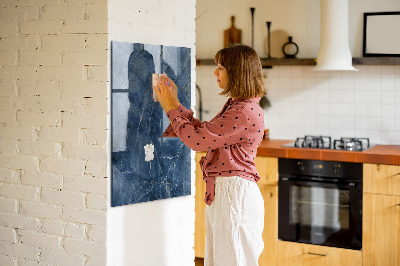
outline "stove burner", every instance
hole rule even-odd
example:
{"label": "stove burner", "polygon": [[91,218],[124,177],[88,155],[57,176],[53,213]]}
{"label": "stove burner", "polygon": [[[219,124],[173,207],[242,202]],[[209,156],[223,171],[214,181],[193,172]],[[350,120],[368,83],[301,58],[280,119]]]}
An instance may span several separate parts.
{"label": "stove burner", "polygon": [[305,137],[301,137],[297,138],[295,142],[293,142],[283,145],[287,147],[308,148],[326,149],[330,149],[350,151],[363,151],[371,147],[370,143],[368,138],[355,138],[343,137],[332,142],[331,137],[327,136],[318,136],[306,135]]}
{"label": "stove burner", "polygon": [[342,138],[339,140],[334,140],[334,143],[333,148],[336,149],[354,151],[362,151],[369,148],[370,146],[369,139],[367,138]]}
{"label": "stove burner", "polygon": [[331,137],[325,136],[315,136],[307,135],[303,138],[297,138],[295,143],[294,145],[295,147],[312,148],[318,148],[329,149],[331,146]]}

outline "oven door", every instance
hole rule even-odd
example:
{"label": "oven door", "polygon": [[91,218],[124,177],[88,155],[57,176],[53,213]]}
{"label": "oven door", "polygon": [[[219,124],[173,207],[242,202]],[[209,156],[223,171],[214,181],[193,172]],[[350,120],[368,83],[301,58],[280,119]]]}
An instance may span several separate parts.
{"label": "oven door", "polygon": [[312,177],[284,177],[280,176],[279,185],[278,218],[278,238],[282,240],[336,247],[360,250],[362,246],[362,181],[356,182],[345,182],[332,179],[328,181]]}

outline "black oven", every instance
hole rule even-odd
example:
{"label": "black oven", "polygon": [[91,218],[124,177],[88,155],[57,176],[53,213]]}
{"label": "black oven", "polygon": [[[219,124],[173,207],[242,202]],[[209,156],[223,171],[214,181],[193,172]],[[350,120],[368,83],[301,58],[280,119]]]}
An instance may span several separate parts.
{"label": "black oven", "polygon": [[278,163],[279,180],[278,209],[278,238],[282,240],[328,246],[360,250],[362,246],[362,177],[363,173],[362,164],[342,162],[309,160],[287,159],[279,158]]}

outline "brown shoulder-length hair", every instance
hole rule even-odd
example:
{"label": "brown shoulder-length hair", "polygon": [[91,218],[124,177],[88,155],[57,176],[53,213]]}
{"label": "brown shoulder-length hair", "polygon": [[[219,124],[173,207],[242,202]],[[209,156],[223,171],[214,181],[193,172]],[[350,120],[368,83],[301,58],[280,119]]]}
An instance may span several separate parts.
{"label": "brown shoulder-length hair", "polygon": [[227,88],[222,91],[219,95],[226,95],[233,98],[244,98],[261,97],[266,95],[263,78],[261,62],[255,50],[248,46],[244,45],[234,45],[227,48],[223,48],[217,52],[214,59],[216,63],[222,65],[227,70],[228,78],[228,83]]}

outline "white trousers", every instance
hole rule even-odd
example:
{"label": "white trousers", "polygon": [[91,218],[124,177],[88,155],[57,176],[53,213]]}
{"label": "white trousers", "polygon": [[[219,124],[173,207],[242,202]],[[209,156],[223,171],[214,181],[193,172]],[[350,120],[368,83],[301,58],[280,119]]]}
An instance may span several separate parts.
{"label": "white trousers", "polygon": [[256,183],[237,176],[231,177],[216,177],[215,182],[215,197],[213,202],[210,206],[206,206],[205,216],[206,234],[205,257],[205,266],[258,266],[258,259],[264,247],[262,235],[264,224],[264,201],[258,186]]}

